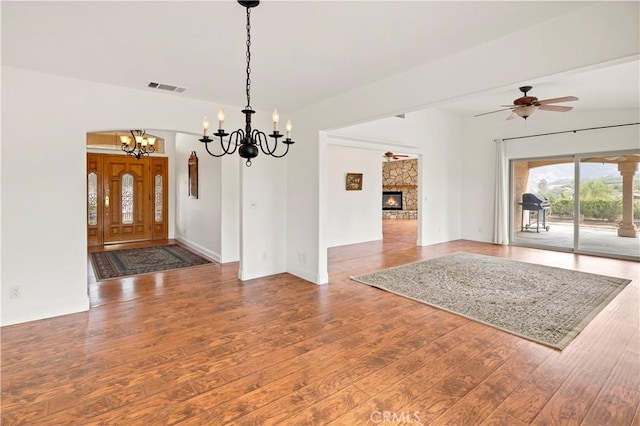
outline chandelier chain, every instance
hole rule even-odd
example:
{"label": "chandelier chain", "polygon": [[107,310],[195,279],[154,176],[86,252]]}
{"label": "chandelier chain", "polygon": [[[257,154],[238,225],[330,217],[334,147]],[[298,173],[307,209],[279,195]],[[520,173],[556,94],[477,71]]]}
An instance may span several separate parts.
{"label": "chandelier chain", "polygon": [[250,31],[251,27],[250,22],[250,8],[247,8],[247,22],[246,26],[247,32],[247,39],[246,43],[247,47],[246,60],[247,64],[246,71],[246,85],[247,105],[246,109],[251,109],[250,96],[250,87],[251,83],[250,74],[251,70],[250,67],[251,53],[250,49],[251,43],[251,36]]}
{"label": "chandelier chain", "polygon": [[[286,133],[281,133],[278,129],[279,116],[275,108],[272,116],[273,120],[273,130],[269,135],[257,129],[252,129],[251,121],[252,115],[256,113],[251,106],[251,69],[250,65],[251,59],[251,24],[250,19],[251,9],[259,5],[260,0],[238,0],[239,4],[246,8],[246,88],[247,106],[241,111],[244,115],[244,127],[228,133],[224,129],[224,110],[220,109],[218,113],[218,129],[213,135],[219,139],[220,148],[212,152],[208,146],[215,140],[206,135],[209,128],[209,121],[205,115],[203,122],[203,137],[198,140],[205,144],[206,152],[215,158],[233,154],[237,151],[240,157],[246,160],[246,165],[251,166],[253,158],[257,157],[260,152],[271,157],[280,158],[285,156],[294,142],[291,138],[291,120],[287,121]],[[279,150],[280,154],[275,152],[283,145],[285,146]],[[271,145],[269,138],[274,139]],[[280,146],[278,143],[281,138]]]}

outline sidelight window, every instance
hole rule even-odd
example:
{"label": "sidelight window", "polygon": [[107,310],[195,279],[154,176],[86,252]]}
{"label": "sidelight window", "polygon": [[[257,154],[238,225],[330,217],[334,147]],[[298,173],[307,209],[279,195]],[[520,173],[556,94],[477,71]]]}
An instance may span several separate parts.
{"label": "sidelight window", "polygon": [[98,208],[97,189],[97,174],[94,172],[90,172],[88,175],[88,225],[93,226],[97,225],[97,212]]}

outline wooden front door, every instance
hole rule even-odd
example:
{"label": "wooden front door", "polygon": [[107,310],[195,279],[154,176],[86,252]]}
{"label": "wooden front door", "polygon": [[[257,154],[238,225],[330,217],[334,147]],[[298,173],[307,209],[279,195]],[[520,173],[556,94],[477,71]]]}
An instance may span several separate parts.
{"label": "wooden front door", "polygon": [[88,245],[96,245],[167,238],[167,159],[160,157],[144,157],[139,160],[129,156],[88,153],[87,157],[88,189]]}

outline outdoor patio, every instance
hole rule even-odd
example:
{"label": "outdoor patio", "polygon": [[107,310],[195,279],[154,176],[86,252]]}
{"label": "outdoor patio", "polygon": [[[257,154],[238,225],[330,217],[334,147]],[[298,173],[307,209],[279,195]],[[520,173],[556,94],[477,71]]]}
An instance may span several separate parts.
{"label": "outdoor patio", "polygon": [[[621,237],[616,233],[618,228],[580,224],[579,251],[617,256],[632,257],[640,260],[640,238]],[[535,229],[515,232],[513,243],[518,245],[535,246],[547,246],[568,249],[573,248],[573,224],[547,221],[549,228],[548,232],[541,228],[538,234]]]}

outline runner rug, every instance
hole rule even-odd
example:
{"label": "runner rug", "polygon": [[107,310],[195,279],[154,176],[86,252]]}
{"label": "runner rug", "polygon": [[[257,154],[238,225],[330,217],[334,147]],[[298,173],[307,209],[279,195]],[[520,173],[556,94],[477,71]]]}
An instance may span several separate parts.
{"label": "runner rug", "polygon": [[175,244],[170,245],[144,248],[97,252],[90,254],[93,267],[98,281],[125,276],[135,275],[188,267],[212,263],[211,261],[185,248]]}
{"label": "runner rug", "polygon": [[514,261],[496,257],[467,253],[457,253],[437,258],[352,277],[356,281],[394,293],[465,317],[522,337],[560,350],[566,347],[607,304],[628,284],[630,280]]}

